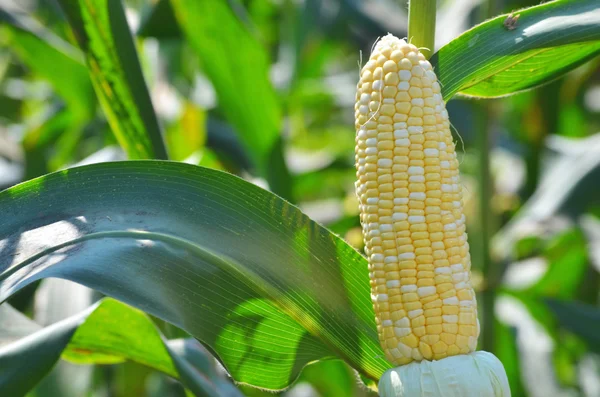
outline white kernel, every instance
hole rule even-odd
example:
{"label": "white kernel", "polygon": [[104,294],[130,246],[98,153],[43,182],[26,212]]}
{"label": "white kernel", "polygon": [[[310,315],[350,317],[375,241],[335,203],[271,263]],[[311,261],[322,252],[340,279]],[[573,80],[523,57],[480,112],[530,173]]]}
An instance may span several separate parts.
{"label": "white kernel", "polygon": [[377,165],[380,167],[387,168],[391,168],[393,164],[393,160],[388,158],[378,159]]}
{"label": "white kernel", "polygon": [[398,123],[394,123],[393,126],[394,130],[399,130],[406,129],[407,127],[407,123],[405,122],[396,122]]}
{"label": "white kernel", "polygon": [[422,134],[424,130],[422,126],[409,126],[408,129],[409,134]]}
{"label": "white kernel", "polygon": [[360,99],[360,104],[363,105],[368,105],[371,99],[371,98],[370,94],[364,93],[362,93]]}
{"label": "white kernel", "polygon": [[412,215],[414,216],[408,216],[408,222],[412,224],[421,223],[425,223],[425,216]]}
{"label": "white kernel", "polygon": [[377,146],[377,138],[367,138],[365,142],[366,146],[371,147],[371,146],[373,147]]}
{"label": "white kernel", "polygon": [[464,271],[464,266],[461,264],[454,264],[449,267],[451,268],[453,273],[460,272]]}
{"label": "white kernel", "polygon": [[409,327],[411,326],[410,321],[408,317],[403,317],[395,322],[395,326],[400,328]]}
{"label": "white kernel", "polygon": [[400,291],[403,293],[413,292],[417,291],[417,287],[418,286],[410,284],[412,285],[407,285],[401,286]]}
{"label": "white kernel", "polygon": [[395,141],[395,145],[399,147],[410,147],[411,142],[410,141],[408,138],[403,138],[401,139],[396,139]]}
{"label": "white kernel", "polygon": [[422,107],[424,106],[424,102],[423,98],[415,98],[411,100],[411,104],[415,106],[419,106]]}
{"label": "white kernel", "polygon": [[389,327],[393,326],[393,324],[392,320],[388,320],[390,319],[387,320],[383,320],[382,322],[382,326],[385,327]]}
{"label": "white kernel", "polygon": [[401,212],[394,212],[392,215],[392,220],[395,221],[403,221],[407,219],[408,217],[409,216],[405,213]]}
{"label": "white kernel", "polygon": [[408,82],[411,78],[412,76],[410,71],[406,70],[400,70],[398,73],[400,80]]}
{"label": "white kernel", "polygon": [[409,177],[409,182],[419,182],[421,183],[425,182],[425,177],[422,175],[414,175]]}
{"label": "white kernel", "polygon": [[366,202],[367,202],[368,205],[375,205],[379,202],[379,198],[375,197],[369,197]]}
{"label": "white kernel", "polygon": [[425,201],[426,199],[426,193],[424,192],[412,192],[409,194],[409,198],[412,199],[420,201]]}
{"label": "white kernel", "polygon": [[475,305],[473,301],[471,300],[461,300],[460,302],[460,306],[463,307],[471,307]]}
{"label": "white kernel", "polygon": [[[430,67],[428,69],[427,66],[422,65],[425,70],[426,70],[425,75],[428,78],[432,81],[436,81],[437,79],[436,74],[432,71]],[[430,66],[430,65],[428,62],[422,61],[419,63],[424,63]]]}
{"label": "white kernel", "polygon": [[412,352],[412,349],[407,345],[400,342],[399,341],[397,348],[399,350],[403,357],[410,357]]}
{"label": "white kernel", "polygon": [[442,184],[441,187],[442,192],[452,192],[452,185],[450,184]]}
{"label": "white kernel", "polygon": [[394,198],[393,202],[395,206],[396,205],[404,205],[408,204],[409,199],[404,197],[405,198]]}
{"label": "white kernel", "polygon": [[409,134],[407,129],[399,129],[394,131],[394,138],[397,139],[408,138]]}
{"label": "white kernel", "polygon": [[389,232],[393,231],[393,228],[391,224],[384,224],[380,225],[380,230],[382,233]]}
{"label": "white kernel", "polygon": [[452,297],[447,298],[442,301],[444,305],[458,305],[459,303],[458,297],[454,296]]}
{"label": "white kernel", "polygon": [[396,100],[393,98],[384,98],[382,103],[387,104],[385,103],[390,104],[395,104]]}
{"label": "white kernel", "polygon": [[409,335],[411,332],[411,328],[409,327],[403,328],[405,327],[399,328],[401,327],[395,327],[394,330],[396,337],[403,337]]}
{"label": "white kernel", "polygon": [[391,355],[395,358],[401,358],[403,357],[400,351],[396,348],[393,348],[388,350]]}
{"label": "white kernel", "polygon": [[388,295],[386,294],[378,294],[377,297],[377,301],[380,302],[384,302],[388,301]]}
{"label": "white kernel", "polygon": [[362,126],[357,134],[358,141],[359,140],[365,140],[367,137],[367,133],[363,126]]}
{"label": "white kernel", "polygon": [[422,287],[418,288],[417,292],[420,298],[421,297],[425,297],[430,296],[436,294],[436,287],[434,286],[425,286],[427,287]]}
{"label": "white kernel", "polygon": [[379,227],[379,223],[375,222],[372,222],[367,224],[367,228],[371,230],[378,229]]}
{"label": "white kernel", "polygon": [[460,208],[461,206],[461,202],[459,201],[453,201],[453,207],[456,208]]}
{"label": "white kernel", "polygon": [[379,152],[378,151],[376,147],[367,147],[365,151],[365,154],[368,155],[375,155]]}
{"label": "white kernel", "polygon": [[373,230],[369,230],[369,232],[367,234],[367,238],[371,239],[372,238],[380,236],[380,234],[379,230],[375,229],[371,229]]}
{"label": "white kernel", "polygon": [[414,348],[413,347],[411,356],[415,361],[419,362],[419,361],[423,360],[423,356],[418,348]]}
{"label": "white kernel", "polygon": [[456,315],[442,315],[442,319],[444,323],[458,323],[458,316]]}
{"label": "white kernel", "polygon": [[408,317],[412,319],[413,318],[417,317],[423,314],[423,309],[417,309],[408,312]]}
{"label": "white kernel", "polygon": [[424,153],[425,157],[435,157],[439,156],[439,151],[436,149],[430,148],[426,148],[425,150],[424,148]]}
{"label": "white kernel", "polygon": [[369,113],[369,109],[367,105],[361,105],[359,108],[359,113],[365,115],[367,115]]}
{"label": "white kernel", "polygon": [[451,267],[449,267],[443,266],[445,267],[441,267],[435,268],[435,273],[440,274],[451,274],[452,272],[450,268]]}
{"label": "white kernel", "polygon": [[457,290],[464,289],[470,286],[467,284],[468,283],[463,281],[456,284],[455,287]]}
{"label": "white kernel", "polygon": [[371,257],[371,262],[383,262],[384,260],[384,255],[382,254],[376,253],[378,254],[372,254]]}
{"label": "white kernel", "polygon": [[438,149],[441,150],[446,150],[447,146],[445,142],[439,142],[438,145]]}
{"label": "white kernel", "polygon": [[467,277],[467,276],[466,272],[460,272],[462,273],[457,273],[452,275],[452,278],[454,282],[457,282],[465,280]]}
{"label": "white kernel", "polygon": [[457,229],[457,225],[454,223],[444,224],[444,229],[445,231],[449,231],[456,230]]}
{"label": "white kernel", "polygon": [[378,91],[382,90],[383,86],[383,81],[381,80],[377,80],[375,81],[374,81],[372,86],[373,90]]}
{"label": "white kernel", "polygon": [[385,263],[394,263],[398,262],[398,258],[395,256],[386,256],[384,260]]}
{"label": "white kernel", "polygon": [[424,175],[424,168],[420,166],[410,166],[408,169],[408,174],[411,175]]}
{"label": "white kernel", "polygon": [[440,162],[440,167],[444,169],[449,169],[450,167],[450,162],[445,160]]}
{"label": "white kernel", "polygon": [[398,90],[401,91],[407,91],[410,89],[410,85],[408,81],[401,81],[397,86]]}
{"label": "white kernel", "polygon": [[407,253],[402,253],[398,255],[398,258],[401,260],[406,260],[415,259],[415,254],[412,252],[405,252]]}
{"label": "white kernel", "polygon": [[395,288],[400,287],[400,280],[390,280],[386,282],[386,287],[389,288]]}

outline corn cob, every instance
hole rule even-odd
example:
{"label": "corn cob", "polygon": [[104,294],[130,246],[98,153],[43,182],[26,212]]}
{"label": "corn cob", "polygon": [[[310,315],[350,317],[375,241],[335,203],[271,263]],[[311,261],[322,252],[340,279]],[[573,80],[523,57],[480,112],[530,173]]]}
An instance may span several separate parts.
{"label": "corn cob", "polygon": [[[371,283],[372,298],[380,342],[388,361],[396,366],[469,354],[475,351],[479,332],[476,298],[470,282],[470,260],[457,159],[448,116],[437,79],[431,65],[415,46],[388,34],[379,41],[361,72],[357,89],[355,110],[357,179],[356,186]],[[466,359],[470,362],[474,360],[486,361],[489,357],[481,357],[481,353],[489,354],[499,363],[490,353],[478,352]],[[440,365],[428,366],[427,372]]]}

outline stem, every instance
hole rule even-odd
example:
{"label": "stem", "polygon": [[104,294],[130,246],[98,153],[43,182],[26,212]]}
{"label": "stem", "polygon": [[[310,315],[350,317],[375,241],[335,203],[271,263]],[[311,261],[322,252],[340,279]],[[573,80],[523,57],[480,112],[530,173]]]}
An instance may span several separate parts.
{"label": "stem", "polygon": [[480,119],[480,132],[477,136],[477,144],[479,155],[479,167],[477,175],[480,195],[478,212],[480,224],[481,264],[481,268],[485,283],[482,294],[482,349],[493,353],[494,347],[494,313],[495,297],[497,284],[489,248],[492,231],[491,223],[493,218],[491,207],[492,191],[492,187],[490,169],[490,139],[489,135],[491,127],[491,114],[488,103],[481,108]]}
{"label": "stem", "polygon": [[409,4],[408,41],[418,47],[425,57],[429,59],[434,52],[435,40],[436,10],[436,0],[410,0]]}
{"label": "stem", "polygon": [[[494,116],[492,109],[492,104],[488,102],[481,105],[479,129],[482,132],[477,135],[477,144],[479,155],[478,183],[480,191],[479,212],[481,228],[480,233],[482,274],[484,279],[484,288],[481,294],[482,300],[482,327],[481,344],[483,350],[493,353],[495,349],[495,306],[496,290],[500,280],[497,266],[493,263],[490,253],[490,240],[493,233],[493,224],[494,218],[491,207],[493,191],[492,177],[490,173],[490,134],[492,129]],[[483,9],[482,21],[495,14],[496,4],[495,0],[487,0]]]}

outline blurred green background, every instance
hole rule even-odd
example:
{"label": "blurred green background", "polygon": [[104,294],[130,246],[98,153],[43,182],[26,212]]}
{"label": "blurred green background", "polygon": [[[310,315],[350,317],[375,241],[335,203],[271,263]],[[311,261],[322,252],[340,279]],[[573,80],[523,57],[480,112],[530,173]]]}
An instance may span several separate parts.
{"label": "blurred green background", "polygon": [[[124,4],[154,108],[160,121],[171,159],[225,170],[270,188],[361,250],[362,238],[354,189],[354,97],[360,62],[367,58],[374,40],[388,33],[405,38],[407,26],[407,4],[400,0],[222,0],[233,8],[241,26],[239,37],[220,37],[220,15],[203,15],[196,42],[180,29],[170,1],[128,0]],[[495,327],[485,335],[483,343],[505,363],[514,396],[600,396],[600,315],[599,304],[600,228],[600,59],[593,59],[563,77],[536,90],[494,100],[454,98],[448,104],[460,158],[475,288],[482,294],[495,292],[495,307],[482,310],[495,313]],[[81,58],[72,31],[55,1],[0,1],[0,189],[76,164],[125,159],[94,94],[87,72],[77,66]],[[87,367],[61,362],[32,396],[178,396],[186,394],[177,382],[135,363]],[[23,290],[8,302],[45,325],[82,310],[97,297],[74,285],[55,286],[48,280]],[[540,3],[536,1],[447,0],[438,2],[436,49],[488,17]],[[285,396],[372,396],[354,372],[339,360],[311,364]],[[254,97],[241,109],[232,109],[235,95]],[[158,321],[167,336],[180,336],[180,331]],[[272,395],[247,387],[240,388],[249,396]],[[215,55],[210,61],[199,62],[198,52]],[[240,126],[251,124],[257,129],[248,134]],[[271,84],[253,79],[267,73]]]}

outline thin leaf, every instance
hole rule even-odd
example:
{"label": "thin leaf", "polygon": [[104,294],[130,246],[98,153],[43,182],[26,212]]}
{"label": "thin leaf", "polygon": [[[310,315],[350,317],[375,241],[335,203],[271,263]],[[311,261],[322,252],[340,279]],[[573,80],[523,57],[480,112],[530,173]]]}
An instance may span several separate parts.
{"label": "thin leaf", "polygon": [[98,290],[180,327],[210,347],[237,381],[269,389],[282,389],[292,382],[306,364],[324,358],[339,357],[375,381],[389,367],[379,346],[370,295],[367,260],[340,239],[302,214],[299,210],[271,193],[229,174],[186,164],[155,161],[136,161],[99,164],[71,169],[30,181],[0,193],[0,207],[5,215],[0,220],[0,302],[36,279],[52,276],[68,279]]}
{"label": "thin leaf", "polygon": [[202,68],[216,90],[220,110],[235,128],[251,157],[259,175],[267,178],[272,190],[284,198],[291,197],[291,186],[281,150],[280,131],[281,127],[281,109],[275,92],[269,80],[268,69],[269,65],[266,51],[237,17],[227,2],[219,0],[196,1],[192,0],[172,0],[172,4],[177,20],[187,39],[200,58]]}
{"label": "thin leaf", "polygon": [[589,347],[597,353],[600,353],[600,335],[597,330],[600,329],[600,310],[596,307],[578,302],[571,302],[552,299],[547,299],[546,302],[548,306],[557,318],[561,326],[579,336],[588,343]]}
{"label": "thin leaf", "polygon": [[580,230],[574,229],[562,233],[554,238],[544,252],[544,256],[547,260],[549,264],[548,270],[540,280],[528,290],[533,294],[547,297],[551,296],[565,299],[570,298],[572,299],[579,289],[582,283],[588,267],[587,243],[584,235]]}
{"label": "thin leaf", "polygon": [[95,90],[113,131],[121,145],[132,159],[150,158],[167,159],[167,154],[159,124],[151,103],[147,87],[144,81],[136,51],[120,0],[100,0],[96,1],[74,0],[58,0],[68,18],[78,43],[84,54]]}
{"label": "thin leaf", "polygon": [[485,22],[469,30],[440,49],[431,59],[442,86],[443,97],[448,100],[458,93],[469,96],[486,97],[498,97],[529,89],[554,79],[592,58],[600,52],[600,11],[597,0],[557,0],[514,12],[512,26],[508,15],[501,15]]}
{"label": "thin leaf", "polygon": [[73,122],[89,121],[95,113],[96,105],[96,99],[91,82],[80,52],[29,17],[25,15],[5,11],[0,4],[0,20],[6,22],[2,29],[8,41],[9,46],[27,66],[31,70],[51,83],[54,89],[66,102],[70,111],[77,117]]}
{"label": "thin leaf", "polygon": [[[52,325],[30,334],[15,342],[0,348],[0,392],[4,395],[21,395],[30,390],[48,372],[61,356],[71,361],[82,364],[99,363],[117,363],[126,360],[134,361],[165,373],[179,380],[198,396],[240,396],[233,386],[217,374],[210,362],[210,355],[198,346],[194,347],[194,341],[166,341],[149,318],[145,314],[113,299],[105,299],[84,311]],[[189,351],[185,355],[179,354],[184,350]],[[194,361],[189,361],[186,357],[190,357]],[[3,321],[9,320],[3,317]]]}

